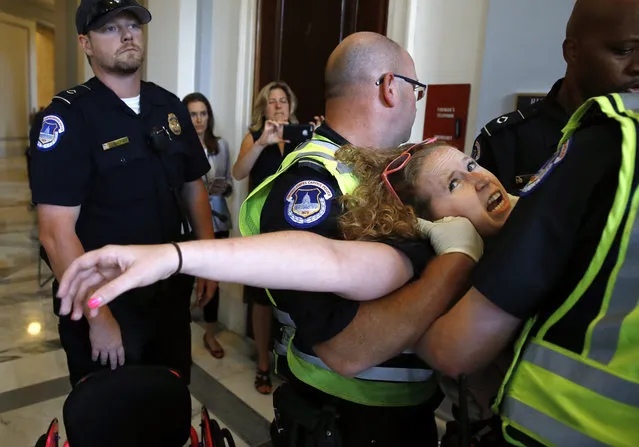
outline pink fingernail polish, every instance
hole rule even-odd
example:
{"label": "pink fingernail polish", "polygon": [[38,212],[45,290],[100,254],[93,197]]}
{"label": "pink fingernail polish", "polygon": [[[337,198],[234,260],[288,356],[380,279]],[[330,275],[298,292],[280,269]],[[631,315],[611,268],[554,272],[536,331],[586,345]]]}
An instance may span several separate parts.
{"label": "pink fingernail polish", "polygon": [[98,308],[103,302],[103,299],[100,297],[95,296],[95,297],[90,298],[88,302],[88,307],[92,309]]}

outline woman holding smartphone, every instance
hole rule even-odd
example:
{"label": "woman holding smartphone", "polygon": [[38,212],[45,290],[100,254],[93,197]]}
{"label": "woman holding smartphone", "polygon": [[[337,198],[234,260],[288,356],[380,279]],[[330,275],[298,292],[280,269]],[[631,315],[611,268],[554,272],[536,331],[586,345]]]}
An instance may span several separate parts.
{"label": "woman holding smartphone", "polygon": [[[232,192],[232,181],[230,169],[230,160],[228,142],[214,134],[215,121],[211,105],[207,98],[201,93],[192,93],[183,98],[183,103],[187,108],[211,168],[203,178],[209,197],[209,202],[211,207],[215,238],[220,239],[228,238],[232,223],[231,216],[226,199]],[[220,359],[226,354],[215,336],[215,328],[218,318],[219,296],[219,287],[210,301],[203,306],[204,319],[206,323],[206,330],[203,341],[205,347],[213,357]],[[203,299],[198,290],[198,304]]]}
{"label": "woman holding smartphone", "polygon": [[[276,172],[284,158],[295,149],[295,144],[284,141],[282,134],[284,125],[291,123],[298,123],[295,113],[297,102],[295,94],[285,82],[270,82],[260,90],[253,104],[252,123],[241,144],[239,156],[232,169],[233,176],[236,180],[249,179],[249,193],[265,179]],[[264,289],[245,286],[245,300],[251,303],[252,307],[251,315],[253,332],[257,353],[257,370],[254,386],[260,394],[269,394],[273,391],[270,375],[269,348],[273,319],[270,301]]]}

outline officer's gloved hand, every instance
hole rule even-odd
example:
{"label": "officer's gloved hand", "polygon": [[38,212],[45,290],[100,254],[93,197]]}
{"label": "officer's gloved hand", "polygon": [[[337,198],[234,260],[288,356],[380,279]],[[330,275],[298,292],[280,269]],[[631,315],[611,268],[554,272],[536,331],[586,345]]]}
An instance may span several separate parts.
{"label": "officer's gloved hand", "polygon": [[433,222],[418,218],[418,224],[420,232],[429,239],[436,253],[439,255],[456,252],[466,254],[477,263],[483,254],[483,241],[473,225],[466,217],[446,217],[437,221]]}

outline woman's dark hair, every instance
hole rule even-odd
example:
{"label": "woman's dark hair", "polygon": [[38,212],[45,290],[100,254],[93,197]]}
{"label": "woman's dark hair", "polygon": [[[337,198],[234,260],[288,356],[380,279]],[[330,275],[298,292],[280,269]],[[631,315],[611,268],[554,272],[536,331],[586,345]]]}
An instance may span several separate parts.
{"label": "woman's dark hair", "polygon": [[204,143],[208,152],[213,155],[217,154],[219,150],[218,138],[214,133],[215,121],[210,102],[202,93],[196,92],[186,95],[182,101],[182,103],[188,108],[189,103],[196,102],[202,102],[206,107],[208,114],[208,119],[207,126],[204,133]]}

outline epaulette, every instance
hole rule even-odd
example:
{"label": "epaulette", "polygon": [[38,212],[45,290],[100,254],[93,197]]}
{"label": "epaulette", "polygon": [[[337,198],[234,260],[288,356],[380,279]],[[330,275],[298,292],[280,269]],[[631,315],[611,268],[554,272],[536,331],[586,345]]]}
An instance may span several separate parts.
{"label": "epaulette", "polygon": [[180,98],[174,93],[152,82],[146,81],[143,82],[148,86],[153,87],[158,89],[173,99],[174,99],[181,102]]}
{"label": "epaulette", "polygon": [[70,89],[62,91],[53,97],[53,101],[57,101],[62,102],[69,106],[75,101],[79,98],[91,91],[91,88],[84,84],[79,84],[79,85]]}
{"label": "epaulette", "polygon": [[325,173],[328,172],[324,166],[324,165],[319,162],[316,161],[311,159],[302,158],[297,164],[297,166],[302,167],[307,167],[321,173]]}
{"label": "epaulette", "polygon": [[496,133],[504,129],[520,123],[537,114],[539,109],[538,105],[543,101],[539,101],[531,106],[523,109],[519,109],[499,117],[491,121],[481,129],[481,133],[486,137],[491,137]]}

